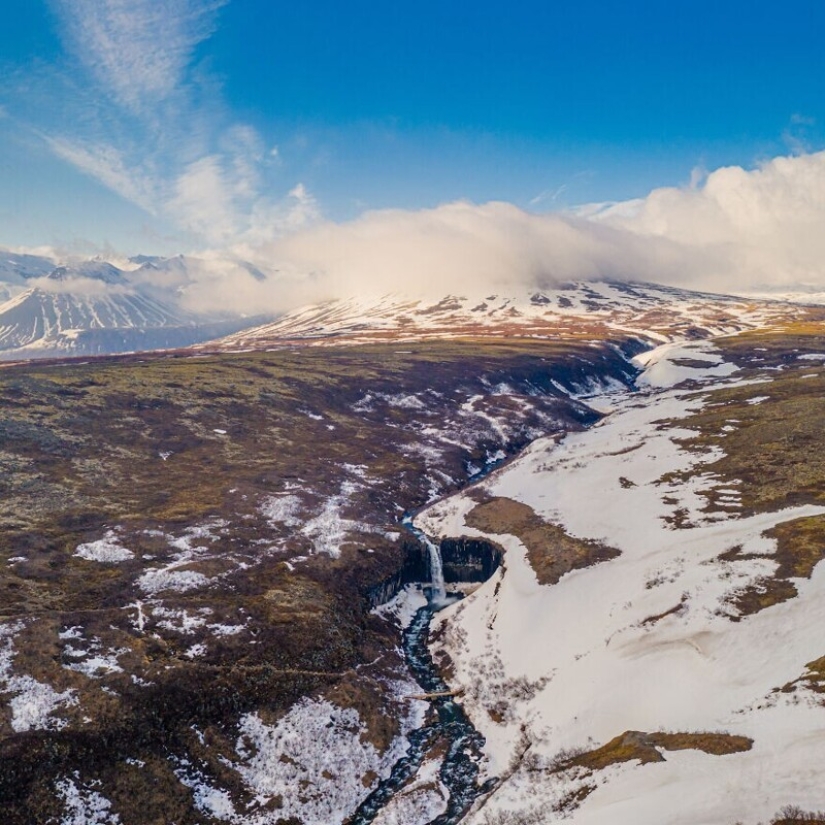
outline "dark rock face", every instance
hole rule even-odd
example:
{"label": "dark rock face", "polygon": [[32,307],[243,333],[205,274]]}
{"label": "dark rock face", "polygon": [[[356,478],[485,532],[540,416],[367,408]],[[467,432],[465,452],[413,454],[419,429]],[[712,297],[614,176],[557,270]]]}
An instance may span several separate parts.
{"label": "dark rock face", "polygon": [[446,583],[465,582],[483,582],[489,579],[502,563],[502,548],[489,541],[473,538],[463,537],[455,539],[444,539],[440,546],[443,563],[444,575]]}
{"label": "dark rock face", "polygon": [[397,595],[406,584],[417,582],[424,582],[429,580],[429,573],[426,552],[420,542],[412,535],[406,535],[401,539],[401,544],[405,557],[402,567],[390,576],[369,588],[366,592],[365,596],[370,608],[374,608],[389,601]]}
{"label": "dark rock face", "polygon": [[[445,582],[450,583],[484,582],[490,578],[500,565],[503,557],[502,549],[494,543],[476,538],[461,537],[444,539],[440,544]],[[402,540],[402,547],[406,557],[402,568],[387,578],[369,588],[365,595],[371,609],[389,601],[396,596],[405,585],[413,582],[426,583],[431,577],[427,552],[415,536],[409,535]]]}

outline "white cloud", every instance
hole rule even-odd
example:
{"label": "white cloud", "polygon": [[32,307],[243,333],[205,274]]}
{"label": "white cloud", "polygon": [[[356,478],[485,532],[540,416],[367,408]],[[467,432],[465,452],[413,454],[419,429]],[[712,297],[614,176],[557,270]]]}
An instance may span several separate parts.
{"label": "white cloud", "polygon": [[[569,280],[607,278],[656,281],[721,291],[808,287],[825,289],[825,152],[771,160],[752,170],[730,167],[695,175],[688,187],[655,189],[647,197],[628,202],[582,208],[573,213],[532,214],[506,203],[471,204],[463,201],[417,211],[389,210],[370,212],[349,223],[320,222],[316,202],[301,184],[278,202],[261,199],[235,175],[227,154],[210,155],[190,164],[176,180],[165,208],[179,210],[179,219],[219,240],[212,249],[157,275],[157,287],[182,289],[185,308],[195,311],[271,312],[322,299],[393,292],[434,295],[539,287]],[[252,152],[259,150],[251,134],[234,136],[237,145],[251,140]],[[249,207],[250,215],[239,221],[240,206]]]}
{"label": "white cloud", "polygon": [[197,48],[215,31],[219,11],[229,0],[52,0],[69,58],[28,79],[28,87],[19,89],[17,107],[26,112],[29,125],[55,155],[163,223],[163,234],[177,233],[182,246],[220,245],[272,236],[272,227],[295,230],[317,216],[317,203],[300,185],[288,195],[267,192],[266,171],[280,164],[279,152],[250,125],[234,121],[221,98],[218,84],[198,61]]}
{"label": "white cloud", "polygon": [[778,157],[750,171],[737,166],[719,169],[707,175],[701,185],[685,188],[664,188],[655,190],[628,210],[614,207],[602,213],[599,220],[610,226],[628,231],[638,237],[672,242],[679,253],[676,270],[664,270],[660,276],[670,281],[736,289],[794,285],[825,287],[825,162],[825,152],[789,157]]}
{"label": "white cloud", "polygon": [[225,175],[221,160],[218,156],[212,155],[200,159],[188,165],[175,183],[173,196],[167,202],[167,209],[186,228],[200,235],[224,242],[235,234],[237,230],[232,206],[233,194],[231,181]]}
{"label": "white cloud", "polygon": [[[688,187],[655,189],[645,199],[581,209],[577,213],[531,214],[506,203],[475,204],[460,202],[420,211],[386,210],[368,213],[349,223],[310,223],[308,228],[283,234],[291,220],[268,213],[271,223],[261,220],[254,236],[231,248],[236,258],[251,261],[270,276],[261,282],[233,265],[212,266],[210,278],[191,290],[189,299],[212,309],[227,301],[250,312],[283,309],[296,303],[343,296],[394,292],[437,295],[455,292],[548,285],[568,280],[606,278],[657,281],[719,291],[809,287],[825,290],[825,153],[777,158],[750,170],[734,166],[696,175]],[[305,191],[294,189],[296,221],[303,220]]]}
{"label": "white cloud", "polygon": [[[257,245],[247,244],[233,248],[238,257],[251,260],[264,271],[275,272],[272,291],[280,300],[301,302],[348,295],[396,292],[426,295],[513,288],[520,285],[541,286],[573,279],[618,278],[654,278],[661,263],[675,256],[668,240],[644,240],[625,230],[571,216],[530,214],[508,203],[475,204],[459,202],[421,211],[386,210],[368,213],[353,222],[338,224],[327,222]],[[259,295],[268,288],[268,283],[255,285]]]}
{"label": "white cloud", "polygon": [[107,90],[120,105],[135,111],[169,97],[181,86],[197,45],[213,33],[216,22],[216,13],[227,0],[112,0],[54,0],[53,5],[63,23],[63,34],[68,49],[86,68],[100,87]]}
{"label": "white cloud", "polygon": [[[85,91],[75,77],[64,85],[76,94],[54,94],[53,106],[39,97],[29,108],[33,125],[49,119],[48,147],[58,156],[182,234],[188,246],[215,249],[198,268],[185,296],[192,308],[264,311],[286,308],[302,301],[368,292],[441,293],[604,277],[662,281],[729,291],[776,286],[825,286],[825,152],[777,158],[750,170],[733,166],[707,173],[699,168],[687,187],[656,189],[643,199],[616,204],[592,204],[569,212],[535,215],[507,203],[450,203],[432,209],[375,211],[347,223],[321,222],[319,204],[302,183],[273,196],[266,171],[284,165],[276,147],[250,126],[232,121],[207,73],[196,71],[197,49],[215,29],[222,0],[51,0],[62,24],[68,49],[90,83]],[[563,198],[565,183],[536,195],[533,206]],[[814,124],[801,114],[790,119],[794,134]],[[238,262],[248,260],[269,276],[262,279]]]}

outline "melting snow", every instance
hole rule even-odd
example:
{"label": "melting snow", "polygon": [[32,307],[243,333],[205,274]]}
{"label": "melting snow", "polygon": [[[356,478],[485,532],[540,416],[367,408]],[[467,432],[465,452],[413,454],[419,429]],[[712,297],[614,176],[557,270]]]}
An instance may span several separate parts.
{"label": "melting snow", "polygon": [[205,551],[204,547],[196,545],[196,541],[213,543],[217,538],[215,531],[227,526],[228,522],[216,519],[208,523],[188,528],[181,537],[166,536],[170,545],[179,551],[170,562],[163,567],[150,569],[137,579],[138,586],[148,594],[154,594],[166,590],[185,592],[201,588],[210,584],[213,580],[191,569],[181,569],[197,560]]}
{"label": "melting snow", "polygon": [[301,508],[301,500],[297,495],[287,494],[289,495],[271,496],[264,500],[261,506],[261,514],[272,524],[281,523],[289,527],[299,524],[300,520],[297,516]]}
{"label": "melting snow", "polygon": [[205,655],[208,649],[205,644],[200,643],[196,643],[187,649],[184,654],[187,658],[192,659]]}
{"label": "melting snow", "polygon": [[113,530],[109,530],[103,538],[96,541],[82,544],[77,547],[74,556],[92,561],[114,563],[125,561],[134,558],[134,553],[126,548],[120,543],[116,534]]}
{"label": "melting snow", "polygon": [[209,584],[211,580],[203,574],[190,570],[181,570],[163,568],[148,571],[138,578],[137,583],[143,591],[149,594],[153,594],[168,590],[172,590],[180,592],[185,592],[201,588]]}
{"label": "melting snow", "polygon": [[393,599],[373,609],[372,613],[386,619],[395,619],[402,629],[408,627],[420,608],[426,606],[428,602],[421,585],[415,584],[409,584],[404,587]]}
{"label": "melting snow", "polygon": [[424,762],[416,775],[415,780],[394,796],[373,821],[373,825],[426,825],[446,811],[450,791],[440,782],[439,771],[444,759],[436,759]]}
{"label": "melting snow", "polygon": [[[330,825],[341,822],[369,794],[371,785],[362,781],[369,775],[386,776],[394,763],[406,751],[407,743],[403,737],[397,737],[387,752],[381,754],[364,736],[366,730],[356,710],[338,707],[323,699],[303,699],[274,725],[266,725],[257,714],[248,714],[241,719],[237,751],[242,761],[234,767],[260,801],[281,797],[283,805],[274,817],[286,819],[294,817],[307,825]],[[411,722],[416,725],[419,720],[405,720],[408,730]]]}
{"label": "melting snow", "polygon": [[[804,673],[806,664],[825,654],[825,565],[818,566],[810,580],[795,580],[799,596],[738,621],[731,621],[735,595],[776,569],[775,542],[764,535],[776,524],[825,512],[825,507],[804,506],[742,518],[734,513],[705,514],[703,493],[719,481],[700,467],[716,455],[688,452],[676,441],[690,435],[690,412],[704,403],[694,392],[651,391],[643,404],[633,395],[593,429],[568,436],[557,444],[548,439],[533,443],[516,461],[483,484],[490,494],[518,499],[574,536],[604,541],[622,551],[618,558],[566,574],[556,586],[539,586],[521,541],[509,534],[494,537],[507,550],[505,567],[466,600],[439,613],[445,632],[439,645],[449,653],[455,667],[454,683],[465,688],[465,706],[486,739],[490,775],[503,775],[525,736],[530,746],[530,770],[515,770],[483,809],[491,815],[525,813],[537,808],[556,818],[563,800],[584,785],[568,771],[558,775],[545,769],[562,749],[598,747],[626,730],[687,732],[722,731],[754,739],[752,751],[719,757],[695,751],[667,752],[666,762],[647,766],[628,763],[599,772],[585,780],[596,789],[564,815],[578,825],[727,823],[765,821],[790,801],[812,810],[821,808],[825,714],[804,697],[776,699],[773,691]],[[647,386],[659,387],[732,374],[733,369],[709,356],[706,343],[667,348],[651,359]],[[475,501],[461,495],[438,503],[416,521],[430,535],[480,535],[462,522]],[[677,508],[684,508],[689,526],[677,530],[669,519]],[[741,544],[745,558],[726,562],[718,557]],[[508,711],[503,722],[495,722],[489,713],[504,704]],[[670,472],[687,473],[685,482],[661,482]],[[681,419],[684,427],[658,428],[662,419]],[[734,488],[723,489],[727,503],[738,501]],[[684,365],[713,361],[712,367]],[[481,814],[468,822],[483,825]]]}
{"label": "melting snow", "polygon": [[323,553],[335,558],[340,557],[340,548],[350,531],[367,529],[367,525],[345,518],[342,514],[342,510],[348,505],[349,497],[360,487],[352,482],[344,481],[341,486],[339,495],[330,497],[324,502],[321,512],[303,525],[300,531],[312,541],[315,553]]}
{"label": "melting snow", "polygon": [[236,823],[253,823],[252,818],[238,817],[230,796],[227,792],[214,787],[188,760],[182,759],[176,761],[175,773],[182,783],[192,790],[195,806],[201,812],[220,821],[230,821]]}
{"label": "melting snow", "polygon": [[60,825],[118,825],[121,821],[119,815],[111,811],[111,802],[93,789],[80,786],[77,775],[73,778],[66,778],[57,782],[56,789],[65,806],[64,813]]}
{"label": "melting snow", "polygon": [[76,705],[78,701],[74,690],[59,692],[47,684],[39,682],[27,675],[19,676],[12,673],[14,655],[14,636],[24,628],[22,621],[0,626],[0,693],[10,694],[9,707],[12,713],[11,726],[15,732],[24,732],[30,730],[59,730],[65,726],[65,720],[53,717],[52,713],[60,707],[66,707]]}
{"label": "melting snow", "polygon": [[206,616],[212,613],[211,608],[202,608],[197,612],[201,615],[194,615],[185,609],[167,608],[160,605],[152,607],[152,618],[159,618],[158,627],[185,635],[190,635],[206,624]]}

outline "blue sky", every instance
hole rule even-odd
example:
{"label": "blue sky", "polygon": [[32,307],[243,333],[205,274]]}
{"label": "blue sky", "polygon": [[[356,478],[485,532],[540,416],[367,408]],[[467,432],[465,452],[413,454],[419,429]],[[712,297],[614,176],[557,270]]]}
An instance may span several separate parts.
{"label": "blue sky", "polygon": [[480,203],[498,199],[537,213],[584,204],[641,197],[655,187],[688,184],[693,169],[737,164],[749,167],[774,156],[822,149],[825,123],[825,4],[817,0],[676,3],[653,0],[557,2],[317,2],[286,4],[265,0],[11,0],[0,33],[0,243],[171,252],[191,247],[252,242],[291,231],[321,218],[347,221],[370,209],[417,209],[462,199]]}

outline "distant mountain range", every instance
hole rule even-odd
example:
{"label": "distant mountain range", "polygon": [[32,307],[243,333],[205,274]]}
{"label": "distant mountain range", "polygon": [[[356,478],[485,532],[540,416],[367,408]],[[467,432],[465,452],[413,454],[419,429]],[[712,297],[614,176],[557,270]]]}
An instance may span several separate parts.
{"label": "distant mountain range", "polygon": [[[544,289],[517,287],[505,293],[478,290],[426,300],[395,294],[374,297],[351,297],[300,308],[276,317],[274,312],[254,317],[230,313],[196,314],[182,304],[184,294],[195,287],[203,260],[181,256],[167,258],[140,255],[118,264],[98,258],[66,264],[47,257],[0,251],[0,360],[92,355],[196,346],[210,351],[261,350],[277,346],[419,340],[426,338],[474,337],[583,338],[594,340],[632,333],[652,342],[735,333],[803,312],[803,301],[822,303],[823,296],[792,295],[793,301],[718,295],[652,284],[613,281],[569,283]],[[232,266],[261,281],[267,276],[249,262],[233,261]]]}
{"label": "distant mountain range", "polygon": [[[225,335],[264,320],[268,316],[246,317],[231,314],[197,315],[180,307],[180,284],[187,281],[189,261],[185,257],[165,258],[139,256],[130,260],[131,269],[123,269],[101,258],[65,265],[46,257],[5,252],[0,254],[0,343],[0,360],[74,355],[78,356],[183,347]],[[170,285],[158,286],[159,280]]]}

